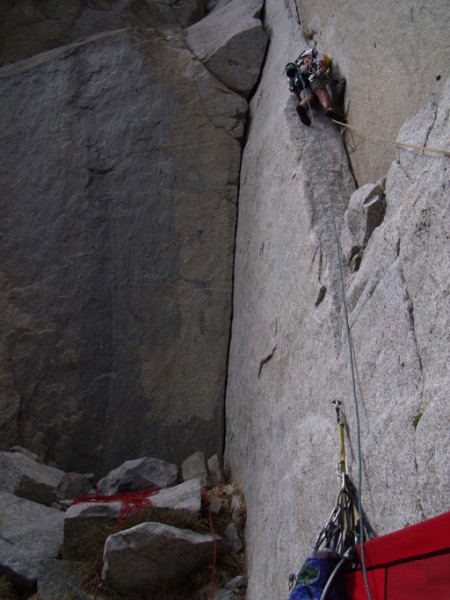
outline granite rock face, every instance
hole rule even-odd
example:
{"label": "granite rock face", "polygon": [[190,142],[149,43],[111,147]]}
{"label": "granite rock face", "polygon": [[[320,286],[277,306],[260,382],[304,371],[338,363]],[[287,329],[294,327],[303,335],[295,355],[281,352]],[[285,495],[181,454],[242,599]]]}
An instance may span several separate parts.
{"label": "granite rock face", "polygon": [[[349,166],[340,131],[318,110],[309,129],[299,122],[283,68],[316,40],[347,80],[346,106],[350,123],[394,139],[402,123],[401,141],[450,149],[448,63],[449,2],[383,3],[383,10],[368,1],[345,0],[337,12],[324,1],[297,3],[313,42],[302,39],[293,3],[265,0],[263,28],[256,19],[262,3],[231,0],[145,2],[145,16],[139,2],[68,1],[64,20],[52,17],[55,1],[11,0],[1,4],[3,63],[43,52],[0,69],[1,214],[0,231],[0,431],[3,448],[21,443],[53,465],[103,474],[126,459],[148,455],[179,463],[197,449],[207,456],[219,452],[212,471],[220,478],[224,387],[227,380],[225,472],[244,487],[248,511],[247,543],[248,600],[286,597],[288,575],[299,567],[334,505],[339,483],[334,474],[339,451],[333,400],[341,399],[347,424],[347,450],[351,476],[362,492],[363,504],[373,526],[381,534],[448,510],[449,473],[449,252],[449,157],[374,144],[353,134],[346,137],[359,188]],[[238,11],[256,10],[239,21],[261,57],[266,30],[271,41],[256,91],[242,76],[254,60],[235,61],[234,50],[248,48],[230,24]],[[198,507],[198,483],[192,480],[160,497]],[[357,398],[354,404],[344,315],[343,286],[354,348]],[[229,502],[238,531],[246,514],[239,500],[211,498],[210,511],[217,513]],[[252,94],[249,125],[243,136],[247,102],[223,84],[224,80],[242,95]],[[357,480],[359,461],[356,407],[360,417],[363,479]],[[233,329],[227,374],[232,279],[234,283]],[[240,189],[238,232],[234,240],[238,185]],[[239,71],[239,85],[224,73]],[[342,242],[340,265],[336,242]],[[120,503],[107,512],[117,515]],[[240,166],[242,140],[246,150]]]}
{"label": "granite rock face", "polygon": [[[243,485],[248,509],[246,545],[249,579],[247,599],[286,596],[288,574],[300,567],[335,504],[339,482],[334,473],[340,450],[332,400],[341,399],[348,427],[347,450],[351,477],[359,486],[357,428],[333,220],[339,237],[355,187],[335,127],[317,110],[313,127],[303,127],[295,113],[295,100],[289,94],[282,67],[302,50],[295,15],[279,2],[268,0],[265,7],[266,23],[272,39],[260,84],[250,104],[250,127],[242,165],[236,250],[233,322],[226,403],[227,415],[226,474]],[[352,272],[342,257],[343,276],[356,361],[357,405],[359,409],[363,459],[362,500],[369,519],[379,535],[448,511],[449,464],[449,348],[450,314],[448,301],[450,273],[449,157],[399,148],[394,162],[385,174],[385,216],[374,229],[363,219],[350,219],[365,246],[358,271]],[[439,148],[450,149],[449,81],[439,102],[427,102],[415,118],[412,114],[399,135],[402,141]]]}
{"label": "granite rock face", "polygon": [[0,7],[0,37],[1,41],[0,64],[7,64],[21,60],[50,49],[66,45],[85,37],[99,33],[130,27],[147,27],[166,28],[175,26],[185,27],[202,18],[205,12],[205,0],[134,0],[43,0],[5,0]]}
{"label": "granite rock face", "polygon": [[176,462],[200,448],[209,456],[221,446],[224,384],[229,328],[237,186],[246,102],[215,79],[187,48],[178,32],[122,30],[98,35],[0,69],[2,217],[0,292],[1,314],[0,378],[3,398],[0,419],[3,445],[22,444],[63,469],[103,473],[130,457],[150,455]]}

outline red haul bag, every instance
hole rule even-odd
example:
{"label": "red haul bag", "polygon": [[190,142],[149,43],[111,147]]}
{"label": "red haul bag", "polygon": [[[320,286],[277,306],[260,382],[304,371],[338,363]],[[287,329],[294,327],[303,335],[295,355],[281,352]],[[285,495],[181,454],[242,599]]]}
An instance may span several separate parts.
{"label": "red haul bag", "polygon": [[[364,545],[364,551],[368,582],[372,600],[450,600],[450,512],[398,531],[367,541]],[[361,568],[345,575],[344,582],[346,594],[349,600],[368,600],[366,589],[362,572]],[[361,559],[361,550],[359,545],[356,550]]]}

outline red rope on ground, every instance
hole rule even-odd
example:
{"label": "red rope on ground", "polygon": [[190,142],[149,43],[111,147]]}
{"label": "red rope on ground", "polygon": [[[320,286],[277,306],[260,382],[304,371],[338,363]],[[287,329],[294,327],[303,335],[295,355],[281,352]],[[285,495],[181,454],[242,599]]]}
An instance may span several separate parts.
{"label": "red rope on ground", "polygon": [[111,495],[100,495],[97,490],[95,496],[84,496],[74,499],[71,505],[83,503],[105,503],[120,502],[122,506],[117,521],[117,526],[120,527],[130,513],[144,509],[153,506],[150,497],[158,493],[161,488],[147,488],[133,492],[127,492]]}

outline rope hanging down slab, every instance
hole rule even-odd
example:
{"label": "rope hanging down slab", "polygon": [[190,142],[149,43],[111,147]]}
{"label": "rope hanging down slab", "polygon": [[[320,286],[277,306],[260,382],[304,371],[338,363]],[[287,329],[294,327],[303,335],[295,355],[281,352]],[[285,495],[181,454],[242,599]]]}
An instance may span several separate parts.
{"label": "rope hanging down slab", "polygon": [[[328,194],[329,204],[332,217],[333,230],[335,241],[342,301],[344,317],[344,323],[348,348],[351,379],[356,425],[358,465],[358,484],[356,491],[357,510],[359,515],[359,541],[361,552],[361,564],[364,582],[368,600],[372,600],[371,592],[368,581],[365,557],[364,545],[366,538],[366,531],[364,515],[362,508],[362,482],[363,458],[358,396],[356,387],[356,368],[355,353],[350,329],[348,309],[342,263],[342,255],[339,238],[335,207],[335,202],[330,180],[329,170],[326,161],[319,129],[315,127],[315,132],[320,152],[320,160],[326,183]],[[314,116],[310,105],[309,107],[309,114],[312,126],[314,124]],[[305,88],[305,82],[301,79],[304,90]]]}

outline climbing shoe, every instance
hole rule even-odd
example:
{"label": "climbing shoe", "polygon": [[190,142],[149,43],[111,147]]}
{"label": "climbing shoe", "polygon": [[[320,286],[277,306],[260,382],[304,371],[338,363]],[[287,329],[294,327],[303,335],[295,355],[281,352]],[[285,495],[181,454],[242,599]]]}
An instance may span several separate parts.
{"label": "climbing shoe", "polygon": [[345,123],[345,117],[344,117],[339,113],[335,111],[332,109],[326,109],[325,111],[325,115],[331,119],[344,123]]}
{"label": "climbing shoe", "polygon": [[298,105],[296,109],[301,121],[304,125],[309,126],[311,125],[311,121],[306,109],[299,105]]}

